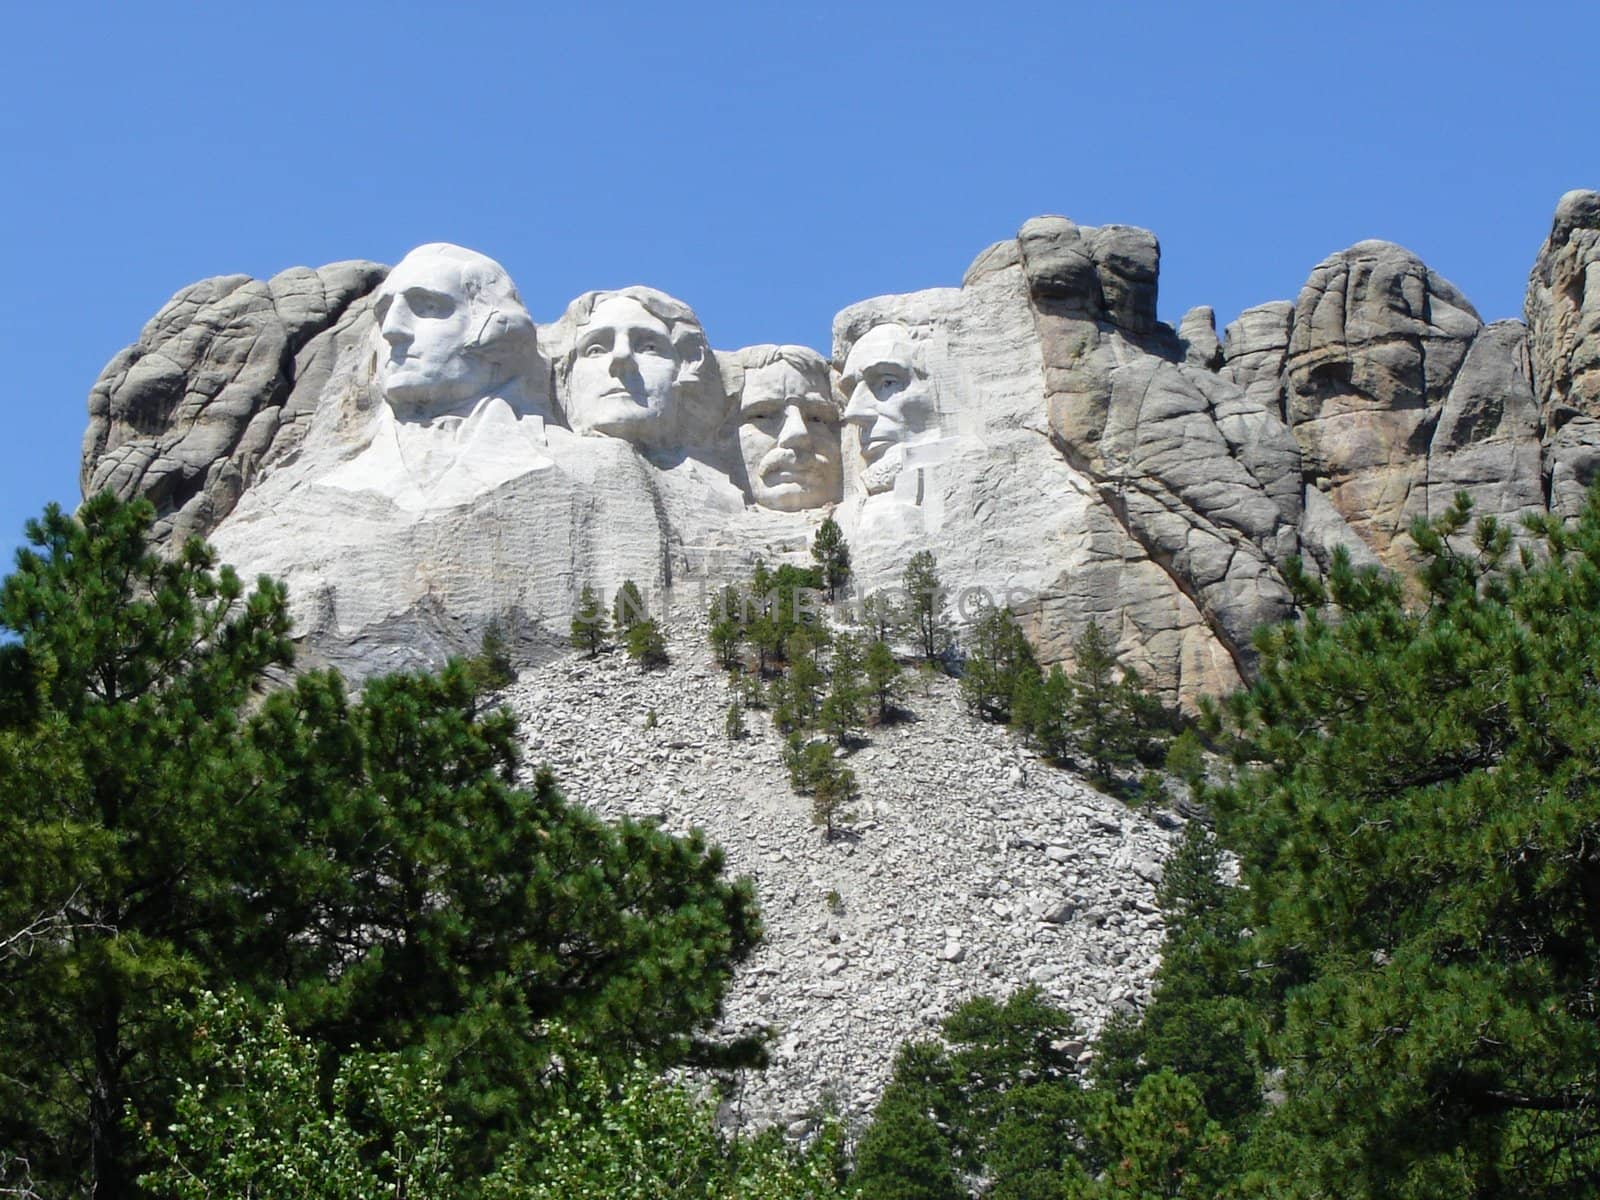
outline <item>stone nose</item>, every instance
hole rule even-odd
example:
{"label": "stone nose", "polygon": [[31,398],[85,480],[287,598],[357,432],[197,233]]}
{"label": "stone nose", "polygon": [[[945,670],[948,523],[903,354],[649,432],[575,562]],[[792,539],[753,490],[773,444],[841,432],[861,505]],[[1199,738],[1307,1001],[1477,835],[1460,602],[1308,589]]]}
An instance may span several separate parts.
{"label": "stone nose", "polygon": [[625,332],[619,331],[612,344],[610,356],[610,366],[613,374],[618,374],[635,369],[635,356],[631,341]]}
{"label": "stone nose", "polygon": [[876,400],[866,382],[863,380],[858,382],[850,394],[849,402],[843,414],[845,420],[864,424],[872,421],[877,415]]}
{"label": "stone nose", "polygon": [[799,445],[805,441],[807,436],[807,425],[804,415],[797,406],[791,405],[785,409],[782,424],[777,439],[777,445],[788,447]]}
{"label": "stone nose", "polygon": [[389,345],[394,346],[410,342],[414,336],[411,312],[401,297],[396,297],[387,310],[380,325],[380,334]]}

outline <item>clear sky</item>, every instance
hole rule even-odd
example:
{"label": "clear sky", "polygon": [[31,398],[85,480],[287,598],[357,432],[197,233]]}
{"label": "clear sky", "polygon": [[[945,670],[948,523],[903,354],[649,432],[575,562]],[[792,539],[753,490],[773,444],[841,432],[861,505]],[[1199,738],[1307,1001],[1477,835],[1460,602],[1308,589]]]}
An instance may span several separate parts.
{"label": "clear sky", "polygon": [[1190,305],[1212,303],[1222,324],[1251,303],[1293,296],[1319,258],[1365,237],[1399,241],[1461,287],[1487,319],[1519,315],[1527,272],[1563,190],[1600,186],[1600,4],[1536,2],[1181,4],[963,2],[731,4],[322,3],[298,4],[7,4],[0,60],[0,229],[5,229],[0,534],[8,548],[48,500],[74,505],[87,391],[102,366],[179,287],[205,276],[361,257],[392,262],[418,242],[454,240],[502,260],[541,322],[585,289],[647,282],[692,303],[717,347],[790,340],[827,350],[832,313],[870,295],[955,284],[975,254],[1039,212],[1150,227],[1162,240],[1161,315],[1172,322]]}

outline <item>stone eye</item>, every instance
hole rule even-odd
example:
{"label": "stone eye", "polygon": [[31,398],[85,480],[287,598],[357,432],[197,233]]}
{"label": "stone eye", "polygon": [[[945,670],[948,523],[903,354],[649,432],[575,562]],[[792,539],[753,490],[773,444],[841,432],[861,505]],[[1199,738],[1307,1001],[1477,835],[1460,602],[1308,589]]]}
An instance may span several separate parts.
{"label": "stone eye", "polygon": [[453,303],[448,297],[438,293],[419,290],[408,292],[406,298],[413,313],[419,317],[434,319],[446,317],[453,311]]}

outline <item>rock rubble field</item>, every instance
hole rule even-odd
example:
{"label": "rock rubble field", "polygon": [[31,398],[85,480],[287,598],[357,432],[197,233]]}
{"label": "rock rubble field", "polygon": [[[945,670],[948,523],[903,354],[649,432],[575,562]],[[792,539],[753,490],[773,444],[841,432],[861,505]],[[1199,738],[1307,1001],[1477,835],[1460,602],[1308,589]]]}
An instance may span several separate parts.
{"label": "rock rubble field", "polygon": [[867,730],[866,743],[848,756],[863,795],[848,833],[829,841],[811,821],[809,798],[794,795],[781,759],[783,740],[764,711],[746,713],[747,738],[729,742],[723,726],[732,691],[705,644],[705,622],[679,618],[667,624],[670,666],[644,673],[618,649],[591,660],[575,655],[525,670],[501,697],[521,718],[528,776],[546,762],[568,796],[604,816],[653,820],[672,833],[698,828],[726,851],[727,871],[755,880],[766,932],[761,946],[739,970],[724,1010],[723,1033],[770,1027],[771,1066],[747,1074],[729,1107],[732,1119],[802,1133],[821,1102],[835,1102],[847,1120],[865,1115],[886,1083],[899,1045],[934,1034],[940,1020],[967,999],[1037,984],[1076,1017],[1085,1045],[1112,1012],[1141,1005],[1148,993],[1164,927],[1153,895],[1165,858],[1180,833],[1087,786],[1070,772],[1040,762],[1006,730],[968,715],[952,678],[907,676],[906,721]]}

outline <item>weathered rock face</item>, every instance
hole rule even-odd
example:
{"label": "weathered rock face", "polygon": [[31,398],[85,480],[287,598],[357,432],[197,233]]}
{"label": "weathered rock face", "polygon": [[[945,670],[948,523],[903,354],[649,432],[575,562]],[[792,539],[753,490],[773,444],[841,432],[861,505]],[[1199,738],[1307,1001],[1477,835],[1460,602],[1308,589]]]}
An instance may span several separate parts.
{"label": "weathered rock face", "polygon": [[1277,566],[1296,551],[1299,508],[1299,455],[1282,422],[1236,386],[1190,361],[1194,327],[1184,340],[1155,320],[1155,282],[1159,253],[1155,238],[1119,227],[1084,229],[1062,218],[1040,218],[1026,224],[1017,242],[1043,358],[1044,400],[1052,441],[1091,484],[1104,507],[1197,610],[1238,669],[1248,665],[1250,634],[1257,625],[1287,615],[1289,596]]}
{"label": "weathered rock face", "polygon": [[1436,515],[1464,488],[1482,513],[1571,512],[1600,466],[1600,193],[1564,196],[1529,283],[1526,321],[1485,324],[1458,290],[1398,245],[1365,241],[1319,263],[1296,299],[1247,308],[1218,337],[1214,312],[1195,308],[1174,329],[1157,318],[1160,245],[1148,231],[1041,216],[976,258],[959,286],[861,301],[836,316],[830,364],[795,346],[716,352],[689,305],[645,287],[584,294],[552,323],[535,322],[498,263],[455,246],[419,247],[394,272],[362,262],[288,271],[265,283],[230,275],[186,288],[105,371],[91,394],[82,483],[156,501],[163,537],[205,533],[240,569],[286,576],[307,650],[359,677],[472,649],[490,619],[510,627],[526,662],[557,650],[580,587],[613,589],[628,577],[655,594],[742,578],[756,557],[802,556],[818,520],[832,513],[847,531],[862,589],[895,583],[913,551],[934,550],[958,620],[971,615],[977,591],[1016,608],[1048,661],[1061,660],[1090,619],[1109,627],[1125,657],[1175,699],[1228,689],[1251,669],[1251,632],[1289,611],[1284,569],[1293,556],[1324,568],[1340,546],[1360,561],[1406,565],[1410,521]]}
{"label": "weathered rock face", "polygon": [[1525,307],[1535,396],[1545,428],[1545,471],[1553,510],[1572,513],[1600,468],[1600,191],[1571,191],[1560,199],[1549,235],[1540,250],[1530,277]]}
{"label": "weathered rock face", "polygon": [[271,456],[291,453],[319,400],[335,361],[350,347],[349,328],[362,314],[361,300],[384,278],[386,267],[354,260],[313,270],[292,268],[263,283],[242,275],[220,276],[184,288],[145,326],[138,341],[111,360],[91,390],[81,478],[85,496],[109,488],[122,497],[148,496],[162,513],[158,533],[181,538],[214,530]]}
{"label": "weathered rock face", "polygon": [[1379,557],[1392,561],[1391,544],[1414,516],[1426,514],[1419,491],[1427,477],[1428,449],[1446,395],[1482,323],[1460,292],[1403,249],[1385,242],[1364,242],[1325,260],[1315,268],[1297,300],[1285,367],[1285,411],[1304,453],[1303,472]]}

